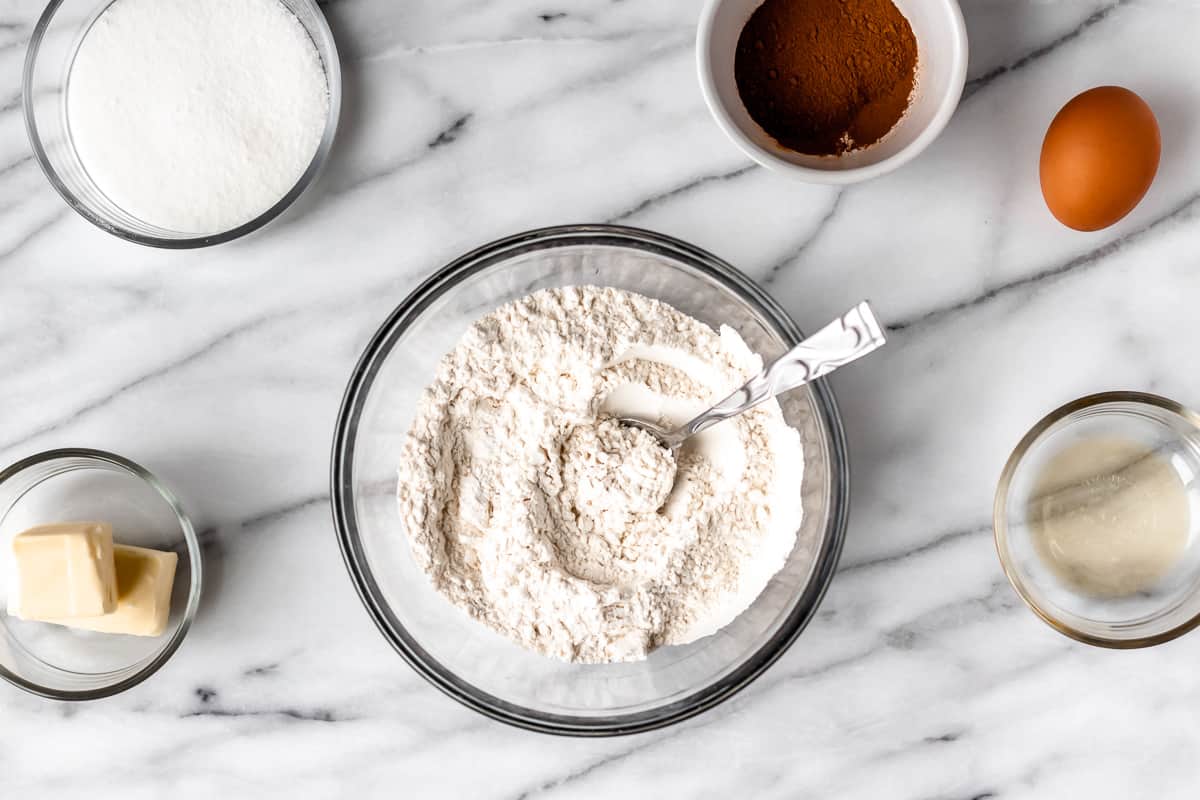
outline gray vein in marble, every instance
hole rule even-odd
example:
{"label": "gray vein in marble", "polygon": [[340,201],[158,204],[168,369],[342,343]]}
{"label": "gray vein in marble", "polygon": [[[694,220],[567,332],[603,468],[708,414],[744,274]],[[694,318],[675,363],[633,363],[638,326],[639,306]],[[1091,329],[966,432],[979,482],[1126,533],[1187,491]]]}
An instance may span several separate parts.
{"label": "gray vein in marble", "polygon": [[[459,738],[478,732],[485,732],[486,736],[493,737],[500,724],[478,715],[468,718],[456,714],[456,719],[466,719],[466,722],[447,727],[440,727],[426,735],[423,741],[401,748],[389,743],[358,759],[362,764],[375,764],[382,758],[396,760],[402,757],[409,758],[431,752],[436,753],[438,749]],[[428,691],[429,687],[422,682],[418,688],[423,691]],[[528,735],[523,731],[518,735]]]}
{"label": "gray vein in marble", "polygon": [[[421,153],[402,158],[373,170],[364,173],[339,186],[331,187],[328,191],[333,198],[348,194],[369,185],[393,176],[407,169],[420,161],[425,153]],[[425,149],[430,150],[435,137]]]}
{"label": "gray vein in marble", "polygon": [[719,715],[709,713],[699,725],[679,725],[649,741],[605,755],[571,771],[566,775],[515,795],[510,800],[528,800],[578,782],[591,776],[601,770],[625,761],[633,756],[643,754],[694,729],[713,724],[719,719]]}
{"label": "gray vein in marble", "polygon": [[8,212],[21,207],[27,203],[30,198],[27,194],[23,196],[15,196],[10,200],[0,201],[0,216]]}
{"label": "gray vein in marble", "polygon": [[758,165],[753,162],[730,171],[703,175],[680,185],[664,190],[652,195],[632,206],[608,218],[606,222],[612,224],[624,221],[644,211],[685,195],[700,187],[716,182],[724,183],[733,180],[756,170]]}
{"label": "gray vein in marble", "polygon": [[1000,77],[1018,70],[1058,50],[1061,46],[1079,38],[1084,32],[1108,18],[1118,8],[1130,4],[1131,0],[1117,0],[1113,3],[1097,10],[1072,30],[1052,41],[1036,49],[1007,65],[1002,65],[966,82],[961,99],[965,101]]}
{"label": "gray vein in marble", "polygon": [[476,39],[427,45],[394,45],[369,56],[363,61],[376,61],[411,56],[439,54],[498,47],[545,44],[603,44],[618,43],[632,39],[686,33],[690,40],[695,36],[693,27],[670,26],[655,28],[639,28],[587,36],[572,35],[552,36],[520,36],[491,39]]}
{"label": "gray vein in marble", "polygon": [[585,778],[608,765],[621,761],[641,750],[641,747],[634,747],[614,753],[592,762],[561,777],[515,795],[511,800],[528,800],[558,789]]}
{"label": "gray vein in marble", "polygon": [[966,538],[983,534],[991,534],[993,524],[989,523],[967,528],[956,529],[942,534],[915,547],[909,548],[897,553],[888,554],[850,563],[843,562],[839,567],[838,574],[856,572],[893,564],[913,556],[921,555]]}
{"label": "gray vein in marble", "polygon": [[828,227],[840,209],[843,198],[848,191],[848,187],[840,187],[835,191],[833,199],[825,213],[812,230],[803,238],[801,242],[790,250],[788,254],[767,269],[760,283],[764,287],[769,286],[776,280],[784,268],[798,260],[802,254],[816,242]]}
{"label": "gray vein in marble", "polygon": [[1190,195],[1180,203],[1142,227],[1124,234],[1094,249],[1081,254],[1059,264],[1011,281],[994,286],[973,297],[905,319],[893,321],[886,325],[887,331],[894,332],[923,329],[948,317],[980,307],[995,299],[1017,291],[1032,289],[1040,285],[1053,282],[1070,274],[1087,271],[1099,265],[1108,257],[1141,240],[1166,223],[1191,218],[1200,199],[1200,191]]}
{"label": "gray vein in marble", "polygon": [[[419,163],[432,152],[456,141],[464,128],[475,115],[474,112],[455,110],[447,122],[432,135],[423,148],[414,152],[410,152],[383,165],[352,178],[344,184],[331,186],[328,191],[331,196],[339,197],[376,182],[393,176]],[[431,95],[437,94],[424,80],[416,80],[422,90]],[[438,97],[442,105],[452,105],[448,99]]]}
{"label": "gray vein in marble", "polygon": [[[577,768],[563,778],[549,782],[515,796],[512,800],[525,800],[578,781],[614,764],[623,762],[635,755],[644,755],[682,734],[718,724],[723,718],[721,707],[644,744],[609,754],[581,768]],[[779,686],[807,680],[827,674],[862,661],[878,651],[880,643],[887,644],[887,631],[872,646],[847,657],[836,659],[818,667],[793,672],[772,679],[772,671],[760,677],[745,696],[746,704],[755,704]],[[938,607],[918,616],[917,620],[963,605],[979,608],[987,603],[1007,582],[998,581],[985,596],[968,598],[960,603],[952,603]],[[1044,666],[1058,660],[1070,648],[1059,648],[1051,656],[1038,659],[1030,666]],[[988,611],[983,615],[976,614],[967,619],[958,614],[956,620],[965,624],[991,616],[994,612]],[[934,742],[947,743],[942,737],[934,737]]]}
{"label": "gray vein in marble", "polygon": [[[673,38],[650,37],[650,44],[640,56],[620,60],[617,66],[607,69],[599,69],[583,78],[563,85],[529,103],[514,107],[511,112],[522,113],[539,108],[559,100],[562,96],[607,85],[638,71],[647,66],[671,57],[681,52],[690,52],[694,45],[694,31],[689,27],[684,34]],[[639,32],[628,37],[633,38],[646,32]]]}
{"label": "gray vein in marble", "polygon": [[616,764],[622,763],[635,756],[642,756],[666,743],[699,730],[715,726],[724,720],[730,709],[726,704],[709,710],[703,714],[678,724],[668,730],[634,735],[631,739],[640,743],[603,756],[573,770],[566,775],[555,780],[546,782],[512,796],[509,800],[529,800],[560,788],[577,783],[601,770],[606,770]]}
{"label": "gray vein in marble", "polygon": [[51,215],[34,226],[7,248],[0,252],[0,262],[16,253],[58,222],[66,217],[69,209],[64,207],[58,207]]}
{"label": "gray vein in marble", "polygon": [[209,526],[203,528],[197,529],[196,534],[197,538],[202,550],[207,551],[211,549],[219,552],[223,549],[219,537],[220,530],[214,526]]}
{"label": "gray vein in marble", "polygon": [[844,668],[857,664],[879,650],[878,644],[873,644],[867,648],[858,650],[848,655],[828,660],[816,666],[788,672],[779,671],[774,677],[769,672],[755,682],[752,697],[768,693],[779,686],[803,681],[824,676]]}
{"label": "gray vein in marble", "polygon": [[[524,113],[560,99],[564,95],[608,84],[666,57],[691,44],[690,29],[688,37],[677,42],[668,42],[659,47],[651,47],[640,57],[621,61],[617,68],[598,71],[580,80],[561,86],[529,103],[509,109],[508,117]],[[423,152],[406,156],[375,170],[366,173],[332,190],[331,194],[338,196],[348,194],[375,182],[387,179],[417,164],[431,151],[456,140],[461,130],[474,116],[474,112],[460,112],[458,116],[432,138]],[[440,45],[424,49],[392,49],[374,58],[382,59],[405,55],[420,55],[464,49],[459,45]],[[473,47],[546,41],[535,39],[498,40],[472,43]],[[637,31],[624,34],[617,39],[623,39],[646,35],[648,31]],[[587,39],[556,39],[557,42],[588,41]]]}
{"label": "gray vein in marble", "polygon": [[[956,741],[958,737],[956,734],[953,738],[935,737],[928,737],[917,740],[906,739],[885,745],[879,750],[869,755],[873,766],[879,766],[911,756],[913,748],[936,748],[943,744]],[[954,795],[954,800],[966,800],[967,795]],[[987,796],[987,793],[975,796]],[[944,800],[950,800],[949,796]],[[896,794],[891,796],[900,797]]]}
{"label": "gray vein in marble", "polygon": [[287,314],[275,314],[257,318],[228,330],[188,353],[122,384],[116,388],[84,404],[65,416],[41,426],[20,437],[0,444],[0,449],[16,448],[63,427],[85,415],[100,409],[127,393],[201,359],[243,334],[261,327]]}
{"label": "gray vein in marble", "polygon": [[182,719],[209,717],[247,719],[278,718],[286,721],[332,723],[354,721],[357,717],[338,715],[328,708],[304,709],[293,708],[236,710],[221,708],[204,708],[181,714]]}
{"label": "gray vein in marble", "polygon": [[[750,702],[754,702],[781,686],[808,681],[860,663],[876,654],[883,647],[904,651],[916,650],[924,642],[939,634],[1020,610],[1021,606],[1013,598],[1011,587],[1005,579],[1001,578],[989,584],[987,592],[958,599],[928,609],[901,624],[891,626],[879,632],[868,645],[843,656],[815,665],[788,672],[779,671],[778,666],[758,679],[749,695]],[[1043,661],[1047,663],[1061,655],[1063,651]]]}
{"label": "gray vein in marble", "polygon": [[281,662],[270,662],[244,669],[242,673],[243,677],[251,678],[252,677],[261,677],[277,673],[281,665]]}
{"label": "gray vein in marble", "polygon": [[998,614],[1019,611],[1022,607],[1006,578],[999,577],[990,584],[986,593],[953,601],[928,609],[906,623],[888,628],[880,638],[885,645],[900,650],[914,650],[934,636],[970,623],[993,618]]}
{"label": "gray vein in marble", "polygon": [[450,144],[457,140],[473,116],[473,112],[467,112],[459,116],[437,134],[427,145],[430,150]]}
{"label": "gray vein in marble", "polygon": [[319,505],[327,504],[330,496],[325,491],[317,494],[310,495],[276,508],[256,514],[241,521],[240,528],[251,528],[270,524],[297,512]]}
{"label": "gray vein in marble", "polygon": [[15,160],[6,164],[2,167],[0,167],[0,178],[19,168],[23,165],[33,160],[33,156],[30,152],[19,157]]}

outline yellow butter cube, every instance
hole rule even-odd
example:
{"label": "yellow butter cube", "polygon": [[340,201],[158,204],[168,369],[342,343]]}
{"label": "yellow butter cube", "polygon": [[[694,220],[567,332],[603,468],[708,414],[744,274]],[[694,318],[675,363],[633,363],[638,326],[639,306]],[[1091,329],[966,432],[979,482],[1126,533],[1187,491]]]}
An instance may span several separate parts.
{"label": "yellow butter cube", "polygon": [[114,550],[117,590],[117,603],[115,611],[106,615],[45,620],[70,627],[102,632],[147,636],[158,636],[164,632],[169,618],[170,604],[178,557],[176,553],[125,545],[115,544]]}
{"label": "yellow butter cube", "polygon": [[8,614],[28,620],[102,615],[113,612],[118,607],[111,525],[91,521],[37,526],[17,535],[12,542],[12,576],[8,600]]}

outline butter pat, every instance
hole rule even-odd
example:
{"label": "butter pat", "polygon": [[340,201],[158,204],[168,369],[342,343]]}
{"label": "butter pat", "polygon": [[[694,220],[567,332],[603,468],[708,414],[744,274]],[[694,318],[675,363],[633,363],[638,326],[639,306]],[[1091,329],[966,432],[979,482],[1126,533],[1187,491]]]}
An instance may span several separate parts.
{"label": "butter pat", "polygon": [[165,631],[169,616],[171,596],[178,558],[176,553],[118,544],[113,547],[117,588],[117,602],[115,612],[100,616],[79,617],[45,620],[70,627],[102,632],[147,636],[159,636]]}
{"label": "butter pat", "polygon": [[114,612],[117,607],[117,589],[111,526],[105,523],[80,522],[37,526],[17,535],[12,542],[12,579],[8,602],[8,614],[27,620],[42,620],[100,615]]}

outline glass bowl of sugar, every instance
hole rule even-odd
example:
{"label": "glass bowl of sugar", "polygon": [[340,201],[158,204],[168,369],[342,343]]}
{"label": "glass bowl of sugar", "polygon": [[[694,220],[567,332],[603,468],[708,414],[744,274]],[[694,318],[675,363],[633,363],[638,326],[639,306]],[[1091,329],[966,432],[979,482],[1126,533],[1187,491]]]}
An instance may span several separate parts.
{"label": "glass bowl of sugar", "polygon": [[322,12],[312,0],[53,0],[45,10],[33,31],[24,67],[23,104],[26,126],[35,156],[53,186],[76,212],[105,231],[139,244],[168,248],[196,248],[226,242],[258,229],[287,209],[314,180],[331,149],[340,109],[340,69],[334,41]]}
{"label": "glass bowl of sugar", "polygon": [[998,486],[994,511],[995,541],[1003,568],[1020,597],[1040,618],[1064,635],[1092,645],[1123,649],[1158,645],[1200,626],[1200,417],[1172,400],[1138,392],[1110,392],[1081,398],[1050,413],[1025,436],[1008,461]]}

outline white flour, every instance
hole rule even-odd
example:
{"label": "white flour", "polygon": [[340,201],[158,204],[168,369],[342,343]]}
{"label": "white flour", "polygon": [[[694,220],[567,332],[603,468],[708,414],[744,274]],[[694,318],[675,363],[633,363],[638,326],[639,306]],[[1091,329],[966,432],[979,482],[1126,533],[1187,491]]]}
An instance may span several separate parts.
{"label": "white flour", "polygon": [[300,22],[277,0],[118,0],[99,17],[81,43],[70,72],[67,94],[67,115],[72,139],[83,166],[101,191],[117,206],[145,223],[185,233],[218,233],[249,221],[271,207],[298,182],[318,148],[329,112],[328,84],[319,55]]}
{"label": "white flour", "polygon": [[617,425],[606,414],[631,412],[677,424],[734,389],[762,366],[732,329],[714,330],[658,301],[618,290],[586,287],[540,291],[478,320],[443,361],[421,401],[402,452],[398,488],[400,510],[415,559],[441,593],[472,616],[527,648],[568,661],[601,662],[641,659],[657,646],[689,642],[720,629],[750,605],[789,556],[802,513],[799,496],[803,459],[799,435],[785,423],[775,400],[712,428],[687,444],[677,462],[647,434]]}

